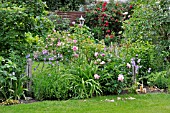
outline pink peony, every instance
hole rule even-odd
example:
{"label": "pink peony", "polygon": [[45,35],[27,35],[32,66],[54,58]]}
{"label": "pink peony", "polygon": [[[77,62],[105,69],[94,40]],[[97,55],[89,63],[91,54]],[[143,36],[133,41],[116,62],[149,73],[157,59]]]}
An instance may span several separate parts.
{"label": "pink peony", "polygon": [[75,53],[73,56],[77,58],[79,57],[79,55]]}
{"label": "pink peony", "polygon": [[94,74],[94,78],[97,79],[101,78],[100,77],[98,74]]}
{"label": "pink peony", "polygon": [[72,50],[73,48],[73,51],[77,51],[78,49],[78,47],[77,46],[73,46]]}
{"label": "pink peony", "polygon": [[124,78],[125,77],[121,74],[119,74],[118,77],[118,81],[119,81],[123,82]]}
{"label": "pink peony", "polygon": [[100,55],[103,57],[106,55],[103,53]]}
{"label": "pink peony", "polygon": [[77,43],[77,40],[73,40],[73,43]]}
{"label": "pink peony", "polygon": [[59,42],[58,41],[57,46],[61,46],[61,42]]}

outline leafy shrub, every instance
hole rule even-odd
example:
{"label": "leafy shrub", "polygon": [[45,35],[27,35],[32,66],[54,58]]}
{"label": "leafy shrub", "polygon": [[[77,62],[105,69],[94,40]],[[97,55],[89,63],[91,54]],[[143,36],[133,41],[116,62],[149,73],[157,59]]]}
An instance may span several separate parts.
{"label": "leafy shrub", "polygon": [[[125,21],[124,28],[125,29],[124,36],[129,40],[132,42],[134,42],[138,40],[147,41],[155,45],[158,52],[158,54],[164,54],[164,58],[169,59],[169,46],[167,45],[170,45],[169,40],[169,17],[169,7],[170,1],[168,0],[159,0],[161,1],[153,0],[141,0],[133,2],[132,2],[135,6],[134,10],[133,11],[132,18],[129,18],[131,19]],[[158,65],[156,65],[160,67],[162,66]]]}
{"label": "leafy shrub", "polygon": [[58,15],[52,12],[48,15],[48,18],[52,21],[55,26],[55,30],[59,31],[64,30],[68,30],[70,22],[70,20],[66,18],[65,19]]}
{"label": "leafy shrub", "polygon": [[27,81],[27,80],[26,76],[20,75],[19,74],[20,71],[18,70],[17,65],[10,60],[8,59],[4,59],[4,58],[0,56],[0,76],[1,74],[0,79],[0,97],[2,100],[6,100],[10,98],[16,99],[20,99],[21,97],[25,97],[24,91],[27,90],[24,87],[24,86]]}
{"label": "leafy shrub", "polygon": [[[23,0],[17,1],[19,0],[2,0],[0,6],[0,16],[1,14],[0,21],[1,21],[0,26],[1,31],[0,32],[0,56],[1,56],[6,59],[5,60],[3,64],[7,64],[5,66],[1,66],[4,72],[1,72],[3,76],[0,77],[2,77],[1,90],[3,93],[3,98],[7,99],[8,98],[12,98],[19,99],[23,94],[24,96],[23,89],[23,84],[26,80],[24,79],[26,79],[24,75],[25,71],[26,59],[25,57],[27,54],[32,52],[36,44],[41,40],[43,40],[42,38],[46,36],[49,31],[53,28],[53,26],[50,20],[44,17],[45,13],[44,9],[45,5],[41,0],[30,0],[32,1]],[[13,73],[11,69],[16,70],[14,71],[15,75],[15,76],[10,74]]]}
{"label": "leafy shrub", "polygon": [[166,71],[162,71],[162,72],[151,73],[148,77],[147,75],[148,79],[148,84],[151,86],[157,86],[158,88],[165,89],[168,87],[168,78],[166,74],[167,72]]}
{"label": "leafy shrub", "polygon": [[79,10],[79,6],[85,3],[85,0],[42,0],[46,2],[49,10],[52,11],[56,10],[65,11],[71,11],[69,10],[74,11],[78,11]]}

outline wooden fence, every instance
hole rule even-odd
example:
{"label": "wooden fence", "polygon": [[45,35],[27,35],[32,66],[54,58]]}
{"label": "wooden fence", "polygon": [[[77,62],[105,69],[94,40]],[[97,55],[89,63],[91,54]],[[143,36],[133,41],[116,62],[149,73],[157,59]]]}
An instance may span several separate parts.
{"label": "wooden fence", "polygon": [[56,14],[60,16],[64,19],[65,19],[65,18],[70,20],[70,24],[74,21],[76,21],[76,19],[81,17],[81,14],[84,18],[85,16],[85,12],[76,11],[66,12],[59,11],[55,11],[55,15]]}

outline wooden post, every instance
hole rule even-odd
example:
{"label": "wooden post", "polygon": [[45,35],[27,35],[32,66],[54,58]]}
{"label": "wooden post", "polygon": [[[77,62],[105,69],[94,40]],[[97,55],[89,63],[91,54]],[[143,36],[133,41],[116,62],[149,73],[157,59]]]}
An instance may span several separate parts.
{"label": "wooden post", "polygon": [[136,82],[136,71],[135,66],[132,66],[132,70],[133,80],[134,85]]}
{"label": "wooden post", "polygon": [[32,79],[32,59],[29,58],[27,61],[26,73],[30,80],[29,81],[27,84],[28,94],[31,95],[32,89],[31,91],[32,82],[31,77]]}

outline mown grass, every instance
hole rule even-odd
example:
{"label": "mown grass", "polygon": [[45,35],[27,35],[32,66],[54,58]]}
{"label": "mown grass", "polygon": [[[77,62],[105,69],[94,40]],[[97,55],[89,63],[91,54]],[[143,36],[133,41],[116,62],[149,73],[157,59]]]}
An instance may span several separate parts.
{"label": "mown grass", "polygon": [[[170,113],[170,94],[143,94],[139,95],[130,95],[110,96],[106,96],[96,97],[88,99],[82,100],[75,100],[57,101],[45,101],[32,103],[26,104],[21,104],[9,106],[0,106],[0,113]],[[137,98],[134,100],[117,100],[117,97],[125,98],[132,97]],[[111,100],[115,100],[114,102],[110,102],[106,101],[106,99]]]}

